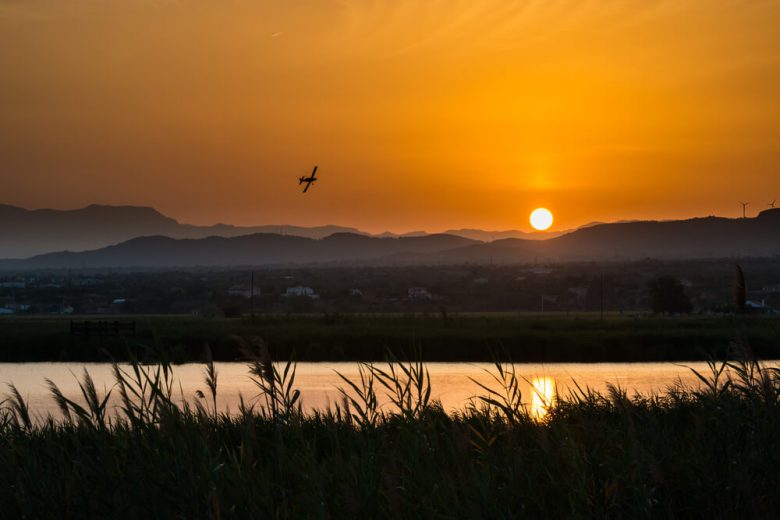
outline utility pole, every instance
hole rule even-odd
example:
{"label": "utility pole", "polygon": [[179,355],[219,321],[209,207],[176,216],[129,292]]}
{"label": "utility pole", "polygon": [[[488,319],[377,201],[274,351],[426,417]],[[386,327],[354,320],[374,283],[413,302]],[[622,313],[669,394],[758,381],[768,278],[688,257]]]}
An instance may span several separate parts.
{"label": "utility pole", "polygon": [[254,298],[255,294],[254,285],[254,271],[251,272],[250,295],[251,320],[253,323],[254,321],[255,316],[254,307]]}
{"label": "utility pole", "polygon": [[604,316],[604,276],[602,271],[600,279],[600,318],[603,322]]}

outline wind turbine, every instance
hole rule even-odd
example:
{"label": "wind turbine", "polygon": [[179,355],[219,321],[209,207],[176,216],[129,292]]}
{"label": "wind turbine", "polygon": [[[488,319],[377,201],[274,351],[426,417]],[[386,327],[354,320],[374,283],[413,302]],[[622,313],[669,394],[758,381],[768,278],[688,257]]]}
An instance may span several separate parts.
{"label": "wind turbine", "polygon": [[738,202],[742,205],[742,208],[743,218],[746,218],[746,208],[749,204],[749,202],[740,202],[742,201]]}

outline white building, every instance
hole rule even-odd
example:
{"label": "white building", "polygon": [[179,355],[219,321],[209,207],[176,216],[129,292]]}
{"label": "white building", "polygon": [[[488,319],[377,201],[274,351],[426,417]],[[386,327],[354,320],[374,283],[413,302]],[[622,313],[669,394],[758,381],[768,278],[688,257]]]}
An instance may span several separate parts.
{"label": "white building", "polygon": [[26,282],[12,281],[14,282],[0,282],[0,288],[22,289],[26,289]]}
{"label": "white building", "polygon": [[746,306],[747,310],[753,313],[762,314],[775,314],[775,310],[766,304],[765,300],[758,301],[752,300],[746,300]]}
{"label": "white building", "polygon": [[533,267],[525,270],[525,272],[532,273],[530,274],[538,275],[542,276],[551,274],[553,271],[553,269],[545,267]]}
{"label": "white building", "polygon": [[588,287],[569,287],[568,292],[574,296],[578,301],[583,301],[587,298],[588,294]]}
{"label": "white building", "polygon": [[234,286],[229,289],[228,292],[230,296],[237,296],[242,297],[248,299],[252,296],[253,291],[255,296],[260,296],[261,292],[259,287],[254,287],[254,291],[249,288],[240,287]]}
{"label": "white building", "polygon": [[314,299],[320,298],[319,297],[312,288],[304,286],[297,286],[293,287],[288,287],[283,295],[285,297],[290,297],[301,296],[308,297]]}
{"label": "white building", "polygon": [[422,287],[412,287],[408,289],[408,299],[427,300],[432,300],[433,296],[426,288]]}

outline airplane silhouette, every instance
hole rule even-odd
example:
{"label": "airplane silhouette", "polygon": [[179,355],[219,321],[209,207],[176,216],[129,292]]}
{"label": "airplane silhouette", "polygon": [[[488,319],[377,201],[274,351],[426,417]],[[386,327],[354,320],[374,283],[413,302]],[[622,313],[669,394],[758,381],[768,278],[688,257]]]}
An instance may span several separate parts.
{"label": "airplane silhouette", "polygon": [[774,209],[776,207],[775,202],[776,204],[776,199],[774,200],[773,201],[769,203],[769,207]]}
{"label": "airplane silhouette", "polygon": [[309,188],[317,179],[315,177],[318,166],[317,168],[316,164],[310,177],[303,176],[299,178],[299,184],[307,183],[302,193],[306,193]]}

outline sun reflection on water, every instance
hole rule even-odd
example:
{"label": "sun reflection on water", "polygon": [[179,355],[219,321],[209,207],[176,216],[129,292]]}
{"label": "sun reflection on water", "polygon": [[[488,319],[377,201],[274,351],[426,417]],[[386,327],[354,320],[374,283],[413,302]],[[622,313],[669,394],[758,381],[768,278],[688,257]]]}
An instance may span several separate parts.
{"label": "sun reflection on water", "polygon": [[555,388],[555,381],[549,377],[537,377],[532,379],[531,406],[531,416],[537,419],[543,419],[547,414],[549,409],[554,403],[556,393]]}

